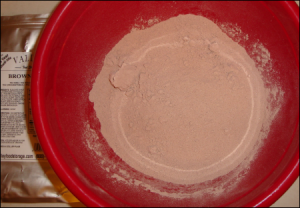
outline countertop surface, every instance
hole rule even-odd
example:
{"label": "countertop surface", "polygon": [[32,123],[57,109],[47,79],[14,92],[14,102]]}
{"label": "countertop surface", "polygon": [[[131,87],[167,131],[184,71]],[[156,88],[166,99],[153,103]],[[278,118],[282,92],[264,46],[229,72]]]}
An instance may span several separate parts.
{"label": "countertop surface", "polygon": [[[1,1],[1,16],[6,16],[24,14],[44,14],[51,13],[59,3],[61,1]],[[278,201],[274,203],[271,207],[299,207],[299,177],[295,182],[290,188]],[[1,207],[58,207],[56,206],[63,207],[80,207],[85,206],[79,202],[77,203],[68,204],[66,203],[24,203],[1,203]],[[299,5],[299,1],[295,2]]]}

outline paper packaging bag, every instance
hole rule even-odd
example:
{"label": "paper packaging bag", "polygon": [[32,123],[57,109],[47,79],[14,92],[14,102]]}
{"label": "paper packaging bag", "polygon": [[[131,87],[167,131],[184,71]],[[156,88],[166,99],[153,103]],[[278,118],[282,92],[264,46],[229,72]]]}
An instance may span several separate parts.
{"label": "paper packaging bag", "polygon": [[61,202],[72,203],[78,201],[69,191],[60,180],[55,173],[48,162],[39,144],[35,131],[31,114],[30,97],[30,80],[32,64],[34,53],[39,36],[49,16],[48,14],[42,14],[38,15],[1,16],[1,202]]}

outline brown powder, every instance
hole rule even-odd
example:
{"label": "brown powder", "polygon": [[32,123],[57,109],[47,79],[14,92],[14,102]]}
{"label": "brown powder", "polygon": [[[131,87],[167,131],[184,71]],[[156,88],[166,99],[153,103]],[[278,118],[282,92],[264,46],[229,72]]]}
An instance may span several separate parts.
{"label": "brown powder", "polygon": [[94,103],[94,107],[101,124],[101,132],[111,147],[124,161],[137,170],[146,174],[165,181],[180,184],[191,184],[213,179],[219,176],[226,174],[243,162],[246,157],[253,153],[254,146],[259,138],[259,132],[266,117],[266,91],[254,62],[242,47],[232,40],[213,22],[201,16],[189,15],[181,15],[155,25],[145,30],[134,30],[123,38],[106,56],[102,70],[96,80],[90,95],[90,100]]}

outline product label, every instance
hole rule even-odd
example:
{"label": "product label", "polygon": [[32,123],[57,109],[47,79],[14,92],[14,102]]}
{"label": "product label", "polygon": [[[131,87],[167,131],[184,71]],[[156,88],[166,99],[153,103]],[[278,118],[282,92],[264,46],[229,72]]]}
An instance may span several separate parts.
{"label": "product label", "polygon": [[37,137],[34,127],[31,110],[30,95],[30,87],[32,63],[32,54],[29,52],[1,52],[1,161],[32,161],[37,160],[46,161],[46,158],[42,150]]}

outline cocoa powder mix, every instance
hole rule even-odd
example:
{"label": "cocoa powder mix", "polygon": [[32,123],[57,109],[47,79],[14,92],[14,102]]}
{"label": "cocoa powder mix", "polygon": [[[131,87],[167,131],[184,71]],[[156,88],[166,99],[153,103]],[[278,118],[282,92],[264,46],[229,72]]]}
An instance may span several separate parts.
{"label": "cocoa powder mix", "polygon": [[267,91],[264,87],[263,81],[253,61],[242,47],[231,39],[213,22],[203,17],[189,14],[171,18],[144,30],[134,30],[123,38],[107,55],[100,73],[96,79],[89,96],[90,101],[94,103],[94,108],[101,124],[101,132],[110,146],[121,159],[135,169],[145,174],[161,180],[178,184],[191,184],[203,182],[227,174],[252,155],[258,142],[262,138],[261,129],[271,122],[268,116]]}

